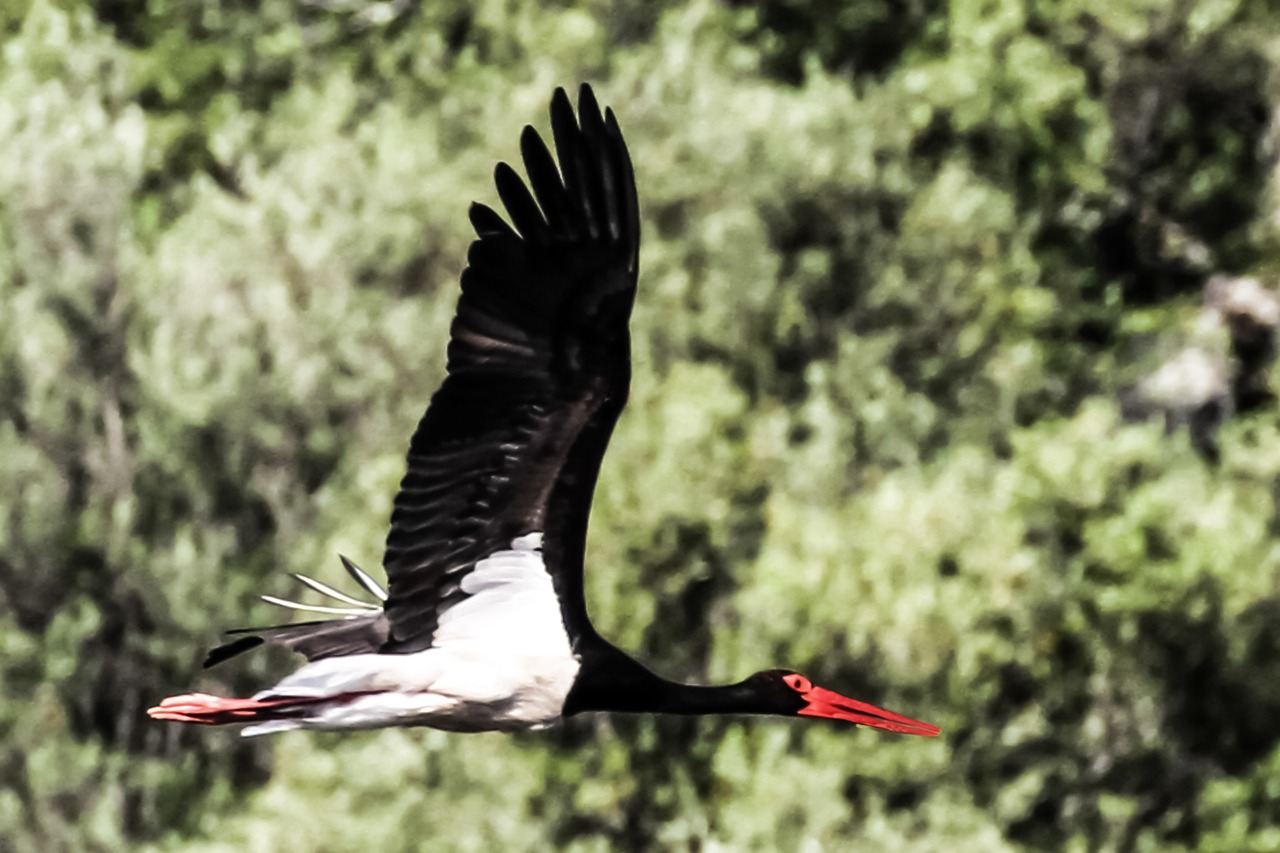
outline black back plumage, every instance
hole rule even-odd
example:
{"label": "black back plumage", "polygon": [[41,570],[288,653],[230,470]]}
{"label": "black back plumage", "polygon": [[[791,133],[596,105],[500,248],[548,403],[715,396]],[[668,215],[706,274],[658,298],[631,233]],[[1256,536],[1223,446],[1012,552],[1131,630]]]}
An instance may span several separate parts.
{"label": "black back plumage", "polygon": [[[478,237],[471,245],[447,352],[447,375],[410,440],[407,470],[394,503],[384,560],[389,586],[383,613],[244,631],[297,650],[312,659],[370,651],[409,652],[429,648],[440,614],[465,597],[460,583],[476,563],[528,533],[542,531],[544,560],[552,576],[571,638],[591,633],[583,599],[582,564],[588,517],[598,470],[616,419],[626,403],[630,379],[629,321],[638,274],[639,214],[632,164],[612,111],[602,114],[590,86],[582,85],[577,118],[563,88],[554,93],[550,111],[556,158],[533,128],[525,127],[520,144],[530,186],[505,162],[495,168],[495,183],[511,224],[485,204],[473,203],[469,215]],[[207,666],[255,645],[248,636],[213,651]]]}

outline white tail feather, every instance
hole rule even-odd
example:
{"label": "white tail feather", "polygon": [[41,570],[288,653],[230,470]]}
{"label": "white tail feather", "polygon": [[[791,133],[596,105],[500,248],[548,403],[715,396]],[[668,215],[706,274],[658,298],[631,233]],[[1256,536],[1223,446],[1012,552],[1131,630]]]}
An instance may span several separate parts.
{"label": "white tail feather", "polygon": [[[293,573],[296,579],[311,589],[337,601],[352,605],[351,607],[339,607],[307,604],[264,594],[259,597],[268,603],[294,610],[337,615],[347,618],[353,618],[379,612],[382,608],[380,604],[357,599],[327,584],[301,574]],[[363,588],[380,601],[385,601],[388,595],[375,581],[344,556],[339,555],[346,569]]]}
{"label": "white tail feather", "polygon": [[331,598],[351,604],[364,610],[373,611],[381,609],[376,605],[356,599],[328,585],[304,575],[295,573],[293,577],[314,590]]}
{"label": "white tail feather", "polygon": [[316,605],[310,605],[279,598],[274,596],[264,594],[260,596],[262,600],[275,605],[296,610],[348,616],[352,617],[356,616],[365,615],[371,611],[367,608],[340,608]]}
{"label": "white tail feather", "polygon": [[274,720],[248,726],[241,730],[240,737],[250,737],[300,729],[302,725],[296,720]]}

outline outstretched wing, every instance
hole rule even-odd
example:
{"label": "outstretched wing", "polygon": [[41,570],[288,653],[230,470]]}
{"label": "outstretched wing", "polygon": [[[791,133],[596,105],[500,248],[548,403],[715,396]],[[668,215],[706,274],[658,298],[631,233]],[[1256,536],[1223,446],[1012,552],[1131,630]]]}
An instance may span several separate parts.
{"label": "outstretched wing", "polygon": [[[582,593],[582,559],[588,516],[598,468],[617,417],[626,402],[630,379],[629,319],[635,294],[639,240],[638,204],[630,158],[612,111],[602,114],[590,87],[582,85],[577,119],[564,89],[556,90],[550,109],[556,159],[533,128],[527,126],[520,141],[530,187],[505,163],[495,168],[495,183],[511,224],[486,205],[474,204],[469,214],[479,238],[471,245],[448,350],[448,375],[419,423],[408,452],[408,469],[395,500],[384,560],[389,585],[385,611],[390,630],[383,652],[410,652],[430,647],[445,611],[479,592],[494,599],[538,588],[535,579],[518,575],[548,572],[571,640],[589,630]],[[467,580],[481,562],[516,574],[495,585],[491,567],[484,583]],[[499,553],[520,555],[518,559],[487,560]]]}

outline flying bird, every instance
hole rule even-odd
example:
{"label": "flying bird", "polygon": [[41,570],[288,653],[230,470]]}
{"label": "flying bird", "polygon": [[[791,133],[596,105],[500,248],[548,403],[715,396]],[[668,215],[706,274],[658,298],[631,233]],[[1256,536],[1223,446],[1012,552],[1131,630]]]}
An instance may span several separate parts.
{"label": "flying bird", "polygon": [[384,555],[387,589],[343,556],[343,565],[373,601],[366,602],[309,578],[297,577],[342,606],[314,606],[263,596],[274,603],[336,618],[229,632],[239,637],[209,653],[206,668],[267,641],[300,652],[309,662],[276,684],[245,700],[192,693],[166,699],[148,712],[155,719],[204,724],[248,723],[245,735],[300,729],[336,730],[418,725],[459,732],[537,729],[588,711],[759,714],[829,718],[904,734],[936,736],[938,728],[816,686],[800,673],[773,668],[726,686],[696,686],[664,680],[600,636],[588,617],[583,588],[584,551],[593,492],[606,446],[628,396],[631,375],[629,323],[637,285],[640,218],[632,165],[614,113],[600,108],[590,86],[582,85],[577,117],[563,88],[554,92],[550,112],[555,157],[532,126],[524,129],[520,145],[529,185],[505,162],[495,168],[496,187],[510,223],[482,203],[469,208],[477,238],[470,246],[447,351],[447,374],[411,438],[405,475],[396,496]]}

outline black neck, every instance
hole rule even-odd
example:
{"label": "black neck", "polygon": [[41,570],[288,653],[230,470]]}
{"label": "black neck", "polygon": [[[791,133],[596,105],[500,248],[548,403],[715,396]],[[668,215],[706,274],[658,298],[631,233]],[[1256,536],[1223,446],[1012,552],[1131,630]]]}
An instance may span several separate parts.
{"label": "black neck", "polygon": [[601,645],[579,651],[582,667],[566,701],[563,713],[567,716],[588,711],[641,712],[679,714],[766,713],[776,712],[744,683],[720,686],[701,686],[676,683],[659,677],[619,650],[601,640]]}

